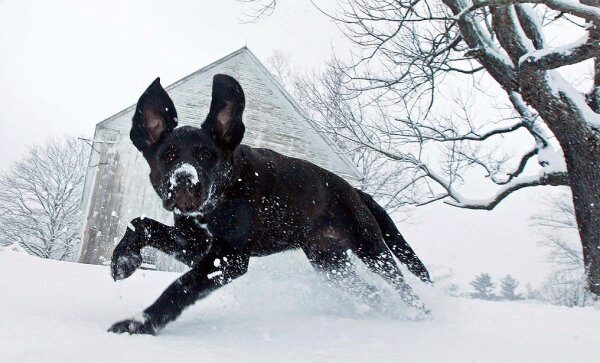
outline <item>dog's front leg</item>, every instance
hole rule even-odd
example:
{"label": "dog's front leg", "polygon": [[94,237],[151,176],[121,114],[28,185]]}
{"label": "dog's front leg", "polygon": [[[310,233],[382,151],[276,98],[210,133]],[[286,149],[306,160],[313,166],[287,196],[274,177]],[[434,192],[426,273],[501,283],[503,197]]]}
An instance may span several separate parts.
{"label": "dog's front leg", "polygon": [[197,300],[205,297],[215,290],[247,272],[249,256],[230,255],[217,258],[213,255],[209,256],[191,270],[187,272],[169,286],[157,300],[138,317],[118,322],[111,326],[107,331],[117,333],[142,334],[155,334],[168,323],[176,319],[186,307],[190,306]]}
{"label": "dog's front leg", "polygon": [[119,280],[129,277],[142,263],[141,249],[147,246],[151,246],[169,254],[175,254],[177,246],[173,239],[171,231],[173,227],[170,227],[149,218],[136,218],[129,223],[125,234],[119,243],[114,249],[111,261],[111,273],[114,280]]}

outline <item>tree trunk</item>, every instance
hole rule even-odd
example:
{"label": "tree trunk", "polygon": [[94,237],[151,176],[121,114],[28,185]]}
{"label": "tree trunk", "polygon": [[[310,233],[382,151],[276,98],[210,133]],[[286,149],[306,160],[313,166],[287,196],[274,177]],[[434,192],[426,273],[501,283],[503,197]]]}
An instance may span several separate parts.
{"label": "tree trunk", "polygon": [[[507,7],[492,7],[492,21],[499,41],[515,64],[519,64],[517,71],[517,86],[507,80],[501,73],[495,75],[501,85],[508,91],[518,91],[525,101],[534,108],[556,137],[563,151],[572,192],[576,219],[580,236],[588,286],[588,290],[600,299],[600,133],[591,127],[591,121],[574,98],[581,96],[571,94],[572,90],[560,89],[560,81],[554,79],[553,71],[537,68],[527,63],[519,63],[520,59],[527,51],[527,47],[523,44],[520,33],[523,29],[521,24],[528,20],[511,17]],[[597,29],[591,29],[589,33],[591,38],[597,40],[600,36]],[[595,74],[594,96],[600,81],[600,74]],[[583,0],[596,3],[600,0]]]}
{"label": "tree trunk", "polygon": [[574,207],[581,243],[589,291],[600,298],[600,140],[599,133],[585,123],[585,115],[581,114],[568,96],[564,94],[556,95],[550,88],[546,80],[544,72],[534,72],[533,73],[523,72],[521,76],[521,90],[523,98],[536,110],[557,138],[562,148],[565,158],[573,199]]}
{"label": "tree trunk", "polygon": [[[589,291],[600,298],[600,138],[597,132],[592,134],[582,139],[582,145],[578,145],[581,149],[575,152],[576,156],[566,156],[575,210],[576,218],[582,245],[585,268]],[[594,83],[588,97],[588,104],[596,113],[600,113],[600,58],[596,57],[594,61]],[[597,27],[589,30],[589,38],[596,41],[600,39],[600,31]],[[600,0],[580,0],[583,4],[600,7]],[[567,149],[563,145],[563,150]]]}
{"label": "tree trunk", "polygon": [[600,152],[599,141],[596,137],[582,141],[575,149],[571,144],[562,150],[572,150],[565,152],[568,166],[575,213],[582,245],[583,255],[589,291],[600,298]]}
{"label": "tree trunk", "polygon": [[[575,214],[582,246],[583,255],[589,291],[600,297],[600,140],[597,132],[573,125],[579,121],[573,116],[561,122],[548,122],[549,126],[556,136],[563,150],[567,167],[573,199]],[[565,117],[567,112],[560,112],[552,116],[544,115],[545,120]],[[569,124],[572,126],[566,129],[553,127],[554,123]]]}
{"label": "tree trunk", "polygon": [[[463,39],[472,50],[471,54],[485,67],[488,72],[507,92],[518,92],[529,105],[534,108],[556,137],[562,148],[565,158],[573,199],[576,218],[580,235],[589,291],[600,299],[600,133],[590,127],[580,109],[567,94],[557,94],[546,77],[550,75],[547,71],[528,67],[528,63],[520,64],[520,58],[526,53],[527,49],[520,39],[524,30],[522,24],[527,25],[530,37],[537,36],[537,26],[525,18],[516,19],[502,7],[490,7],[493,14],[492,21],[496,36],[502,47],[512,59],[514,64],[519,64],[517,69],[509,67],[491,53],[483,51],[488,45],[482,40],[481,29],[477,27],[473,18],[461,17],[458,22]],[[600,106],[600,59],[595,58],[595,69],[594,86],[588,97],[588,103],[598,113]],[[455,16],[466,8],[461,0],[442,0],[452,11]],[[600,40],[600,30],[592,28],[589,33],[592,40]],[[580,0],[583,4],[600,7],[600,0]]]}

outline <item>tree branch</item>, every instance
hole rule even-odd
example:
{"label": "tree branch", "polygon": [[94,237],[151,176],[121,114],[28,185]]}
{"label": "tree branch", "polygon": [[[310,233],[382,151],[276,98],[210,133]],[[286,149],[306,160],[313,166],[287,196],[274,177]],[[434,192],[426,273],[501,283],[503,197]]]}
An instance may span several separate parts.
{"label": "tree branch", "polygon": [[597,26],[600,26],[600,9],[595,7],[568,0],[493,0],[479,1],[475,0],[473,5],[463,10],[455,16],[458,20],[464,17],[469,13],[478,9],[489,6],[504,6],[517,4],[521,3],[542,4],[551,9],[564,13],[573,15],[583,19],[587,19]]}
{"label": "tree branch", "polygon": [[561,185],[565,186],[569,186],[569,180],[567,172],[557,172],[545,173],[543,169],[538,175],[527,177],[513,179],[510,183],[508,183],[495,194],[492,198],[485,200],[467,199],[456,193],[449,193],[449,196],[455,201],[445,201],[445,203],[451,205],[462,208],[484,210],[491,210],[496,207],[499,203],[515,191],[529,187],[546,185],[557,186]]}
{"label": "tree branch", "polygon": [[469,50],[465,56],[476,58],[485,68],[494,79],[504,88],[508,90],[517,90],[519,86],[517,76],[512,62],[492,41],[481,26],[479,22],[470,11],[465,11],[469,7],[465,7],[461,1],[449,0],[442,0],[443,3],[450,8],[458,22],[461,34],[465,42],[469,46]]}
{"label": "tree branch", "polygon": [[535,48],[537,49],[541,49],[545,47],[545,41],[544,36],[542,30],[542,25],[539,16],[533,10],[530,5],[526,4],[517,4],[515,7],[516,13],[520,24],[527,37],[532,41]]}
{"label": "tree branch", "polygon": [[600,41],[598,40],[587,42],[587,35],[584,39],[563,47],[552,49],[543,49],[528,53],[522,56],[519,61],[519,66],[526,66],[541,70],[545,70],[554,69],[582,62],[588,59],[596,57],[600,57]]}

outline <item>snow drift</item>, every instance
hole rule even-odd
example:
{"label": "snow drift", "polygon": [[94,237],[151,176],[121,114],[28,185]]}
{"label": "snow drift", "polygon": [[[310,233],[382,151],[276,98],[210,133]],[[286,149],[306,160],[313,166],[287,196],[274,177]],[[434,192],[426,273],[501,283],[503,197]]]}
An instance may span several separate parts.
{"label": "snow drift", "polygon": [[592,308],[567,308],[543,305],[535,302],[490,302],[446,297],[436,289],[421,285],[415,278],[409,281],[434,312],[430,320],[411,321],[398,297],[381,284],[385,308],[374,312],[355,299],[325,285],[298,253],[287,253],[265,258],[251,260],[249,273],[185,311],[178,320],[170,324],[157,336],[114,335],[105,331],[111,323],[136,314],[152,302],[178,274],[161,272],[139,271],[125,281],[113,283],[107,267],[45,260],[9,251],[0,252],[0,362],[45,362],[200,361],[264,361],[357,362],[361,361],[460,362],[471,361],[502,362],[506,361],[595,362],[600,352],[600,310]]}

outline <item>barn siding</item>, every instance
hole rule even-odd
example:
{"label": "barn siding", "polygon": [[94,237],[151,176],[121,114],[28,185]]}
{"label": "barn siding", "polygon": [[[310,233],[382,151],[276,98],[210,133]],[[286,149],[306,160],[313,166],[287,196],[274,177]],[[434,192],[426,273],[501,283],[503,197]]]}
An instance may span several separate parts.
{"label": "barn siding", "polygon": [[114,222],[114,215],[113,210],[120,207],[121,189],[123,173],[121,172],[120,157],[116,149],[118,134],[110,135],[103,132],[104,142],[95,143],[95,151],[100,155],[97,159],[100,164],[96,167],[96,171],[93,175],[92,191],[88,211],[84,223],[86,227],[83,234],[83,244],[80,256],[80,262],[101,264],[106,262],[114,244],[113,238],[120,233],[118,224]]}
{"label": "barn siding", "polygon": [[[180,125],[200,125],[209,109],[213,74],[226,73],[236,78],[243,87],[246,97],[246,109],[244,115],[246,131],[243,143],[253,147],[265,147],[289,156],[306,159],[345,178],[352,183],[357,183],[360,175],[327,139],[320,135],[289,97],[260,63],[245,47],[238,51],[166,88],[176,106]],[[172,216],[162,208],[162,204],[148,181],[149,168],[145,160],[129,140],[129,131],[134,110],[133,106],[97,125],[97,137],[104,132],[112,133],[115,144],[105,144],[102,149],[105,155],[100,155],[109,164],[99,164],[95,172],[87,175],[95,175],[91,186],[86,185],[87,195],[82,200],[88,203],[80,258],[82,262],[98,264],[109,260],[116,241],[120,240],[129,221],[137,216],[144,215],[172,226]],[[173,264],[171,259],[159,255],[157,262],[160,268],[180,270],[182,266]]]}

